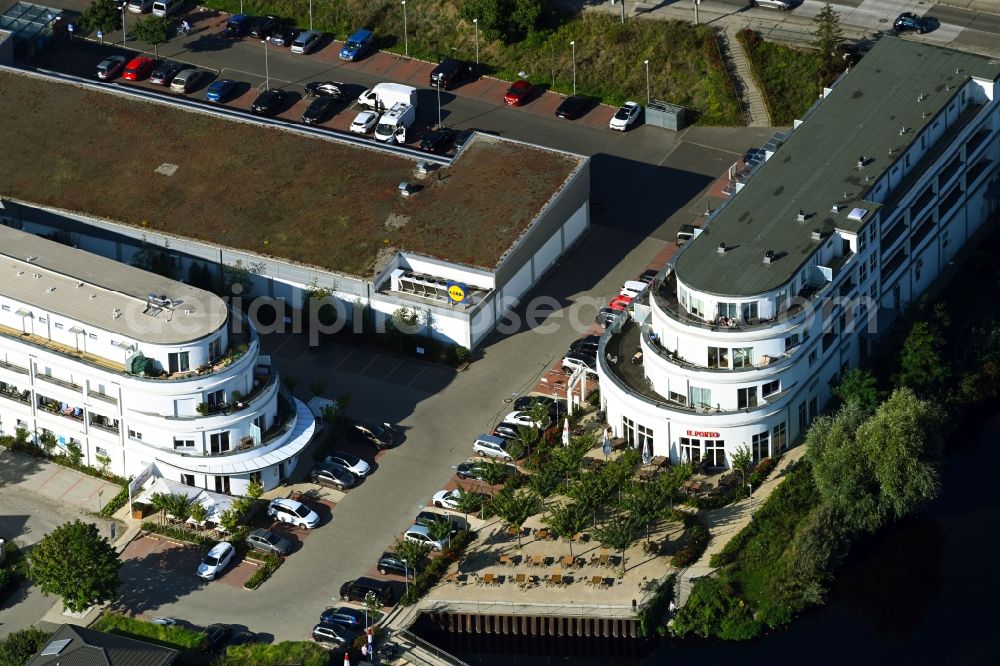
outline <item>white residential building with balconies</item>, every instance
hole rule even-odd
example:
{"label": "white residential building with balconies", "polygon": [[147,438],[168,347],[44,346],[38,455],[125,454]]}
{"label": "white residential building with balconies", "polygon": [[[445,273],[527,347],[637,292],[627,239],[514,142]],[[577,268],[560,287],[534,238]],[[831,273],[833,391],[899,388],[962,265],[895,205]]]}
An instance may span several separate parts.
{"label": "white residential building with balconies", "polygon": [[247,319],[213,294],[135,268],[0,225],[0,433],[11,435],[22,427],[36,439],[67,451],[78,446],[86,464],[107,469],[124,477],[136,475],[153,462],[161,477],[218,492],[243,494],[252,480],[272,488],[291,473],[314,432],[316,422],[308,407],[283,390],[269,358],[260,354],[259,338]]}
{"label": "white residential building with balconies", "polygon": [[838,377],[868,354],[872,342],[907,305],[924,292],[972,235],[997,211],[1000,194],[1000,61],[910,41],[883,37],[854,69],[845,75],[784,139],[767,146],[767,159],[709,219],[699,235],[682,250],[655,283],[602,338],[598,367],[603,405],[615,434],[658,455],[724,469],[737,449],[746,445],[757,459],[778,453],[801,436],[826,402]]}

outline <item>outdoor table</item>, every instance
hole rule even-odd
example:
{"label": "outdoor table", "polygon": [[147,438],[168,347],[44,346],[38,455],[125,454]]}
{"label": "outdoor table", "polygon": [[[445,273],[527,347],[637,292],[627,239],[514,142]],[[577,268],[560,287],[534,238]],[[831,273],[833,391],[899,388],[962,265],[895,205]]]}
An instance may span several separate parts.
{"label": "outdoor table", "polygon": [[516,575],[515,581],[518,586],[523,588],[526,587],[528,582],[527,575],[522,573]]}
{"label": "outdoor table", "polygon": [[510,555],[506,554],[501,554],[498,561],[499,565],[513,566],[514,562]]}
{"label": "outdoor table", "polygon": [[561,574],[552,574],[547,580],[547,585],[557,585],[557,586],[562,584],[562,578]]}
{"label": "outdoor table", "polygon": [[574,558],[568,555],[561,558],[560,562],[562,566],[570,567],[574,567]]}
{"label": "outdoor table", "polygon": [[610,557],[610,553],[606,552],[602,552],[599,556],[598,562],[600,566],[605,567],[609,565]]}
{"label": "outdoor table", "polygon": [[496,578],[494,574],[490,573],[486,573],[483,577],[483,581],[482,581],[484,585],[492,585],[496,582]]}
{"label": "outdoor table", "polygon": [[535,536],[537,539],[544,540],[548,539],[549,534],[547,529],[542,528],[535,531]]}
{"label": "outdoor table", "polygon": [[545,557],[538,555],[531,557],[530,562],[532,566],[544,566],[545,562]]}
{"label": "outdoor table", "polygon": [[596,587],[603,587],[604,583],[604,578],[601,576],[592,576],[589,580],[589,584]]}

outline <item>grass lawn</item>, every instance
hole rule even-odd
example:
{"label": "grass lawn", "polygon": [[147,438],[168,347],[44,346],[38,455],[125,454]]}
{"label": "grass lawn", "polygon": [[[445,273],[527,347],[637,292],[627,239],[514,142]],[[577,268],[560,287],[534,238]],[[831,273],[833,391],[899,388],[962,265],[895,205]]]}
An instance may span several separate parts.
{"label": "grass lawn", "polygon": [[199,649],[205,638],[205,633],[176,625],[161,625],[111,612],[104,612],[91,628],[95,630],[169,647],[181,651],[180,663],[197,665],[209,663],[209,658],[205,655]]}
{"label": "grass lawn", "polygon": [[763,40],[758,33],[744,28],[738,35],[748,55],[752,69],[761,85],[770,110],[772,124],[776,126],[788,126],[797,118],[801,117],[818,98],[820,91],[820,61],[817,53],[792,48]]}

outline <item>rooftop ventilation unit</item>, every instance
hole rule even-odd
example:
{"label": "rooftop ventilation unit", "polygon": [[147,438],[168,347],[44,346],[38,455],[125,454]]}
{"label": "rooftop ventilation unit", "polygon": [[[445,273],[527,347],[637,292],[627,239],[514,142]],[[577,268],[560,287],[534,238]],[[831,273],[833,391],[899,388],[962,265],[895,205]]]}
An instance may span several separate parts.
{"label": "rooftop ventilation unit", "polygon": [[804,210],[800,209],[798,212],[797,216],[797,220],[798,222],[802,222],[806,221],[806,215]]}
{"label": "rooftop ventilation unit", "polygon": [[113,308],[112,315],[113,319],[118,319],[121,315],[121,310],[118,308]]}
{"label": "rooftop ventilation unit", "polygon": [[54,291],[55,291],[56,287],[54,286],[50,286],[46,289],[46,293],[50,293]]}
{"label": "rooftop ventilation unit", "polygon": [[408,182],[402,182],[398,185],[398,189],[401,196],[406,197],[410,197],[415,193],[415,189],[414,185]]}
{"label": "rooftop ventilation unit", "polygon": [[923,93],[920,93],[917,98],[917,103],[922,102],[925,98],[926,100],[927,95]]}
{"label": "rooftop ventilation unit", "polygon": [[864,168],[864,167],[866,163],[865,157],[863,155],[858,157],[857,164],[857,168],[860,169]]}
{"label": "rooftop ventilation unit", "polygon": [[835,213],[839,213],[843,208],[844,207],[839,204],[834,203],[831,208],[831,212]]}
{"label": "rooftop ventilation unit", "polygon": [[822,240],[822,233],[820,228],[816,228],[812,230],[811,239],[813,241],[818,241]]}
{"label": "rooftop ventilation unit", "polygon": [[35,256],[29,256],[24,260],[29,263],[34,261],[38,258]]}
{"label": "rooftop ventilation unit", "polygon": [[858,222],[862,221],[869,211],[861,208],[854,208],[848,215],[849,220]]}
{"label": "rooftop ventilation unit", "polygon": [[904,126],[902,127],[901,127],[899,131],[899,135],[902,136],[908,133],[910,129]]}
{"label": "rooftop ventilation unit", "polygon": [[764,255],[763,262],[766,266],[767,265],[771,264],[775,257],[775,254],[773,250],[767,250]]}
{"label": "rooftop ventilation unit", "polygon": [[418,161],[416,164],[416,169],[417,173],[421,174],[425,174],[429,172],[430,168],[426,161]]}
{"label": "rooftop ventilation unit", "polygon": [[727,250],[727,248],[724,242],[722,242],[718,245],[717,252],[719,254],[724,254]]}

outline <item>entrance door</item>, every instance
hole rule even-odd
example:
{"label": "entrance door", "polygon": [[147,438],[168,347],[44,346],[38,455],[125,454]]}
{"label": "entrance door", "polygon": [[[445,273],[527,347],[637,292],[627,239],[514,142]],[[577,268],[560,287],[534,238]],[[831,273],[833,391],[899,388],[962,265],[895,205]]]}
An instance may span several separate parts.
{"label": "entrance door", "polygon": [[215,476],[215,492],[227,494],[230,494],[230,478],[227,476]]}

